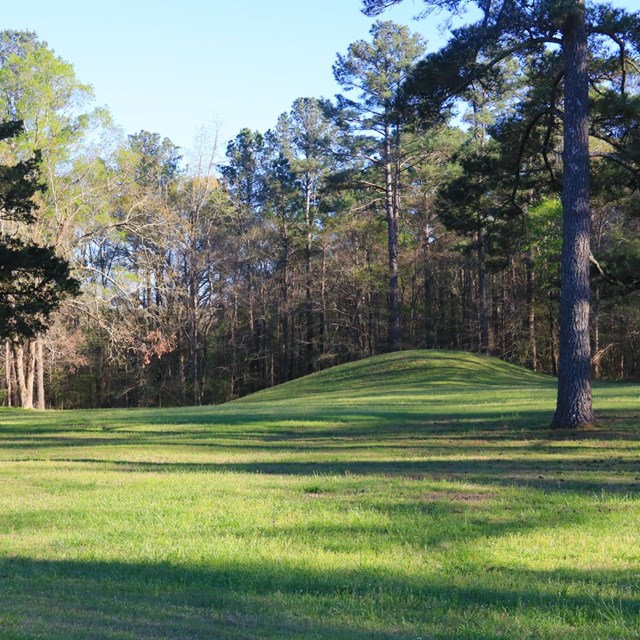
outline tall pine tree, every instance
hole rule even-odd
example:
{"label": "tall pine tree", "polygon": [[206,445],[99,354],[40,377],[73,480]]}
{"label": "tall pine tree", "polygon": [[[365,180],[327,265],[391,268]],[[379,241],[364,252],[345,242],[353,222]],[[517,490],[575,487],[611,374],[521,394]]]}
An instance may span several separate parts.
{"label": "tall pine tree", "polygon": [[[564,140],[562,190],[563,216],[562,282],[560,312],[560,354],[557,405],[552,424],[556,428],[584,426],[594,422],[591,388],[591,356],[589,330],[590,292],[589,278],[590,250],[589,162],[589,48],[594,38],[607,37],[610,45],[619,48],[621,65],[627,65],[627,56],[637,52],[640,17],[600,5],[587,11],[584,0],[541,0],[534,2],[511,0],[488,2],[477,0],[423,0],[427,11],[442,9],[460,13],[474,4],[482,14],[477,22],[454,31],[452,40],[440,51],[430,55],[420,64],[407,88],[425,114],[456,98],[474,81],[500,62],[512,56],[540,56],[549,53],[549,46],[557,48],[562,59],[562,74],[564,95],[563,114],[563,136]],[[403,0],[364,0],[364,13],[374,16]]]}

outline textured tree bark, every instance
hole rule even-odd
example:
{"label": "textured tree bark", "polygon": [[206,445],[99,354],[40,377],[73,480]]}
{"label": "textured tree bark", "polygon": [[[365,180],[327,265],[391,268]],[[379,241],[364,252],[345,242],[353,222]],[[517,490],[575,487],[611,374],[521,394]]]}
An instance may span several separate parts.
{"label": "textured tree bark", "polygon": [[400,317],[399,294],[398,251],[398,212],[394,186],[391,143],[391,134],[386,127],[385,134],[385,173],[386,211],[388,234],[389,278],[389,347],[391,351],[398,351],[400,347]]}
{"label": "textured tree bark", "polygon": [[536,331],[535,304],[536,300],[535,291],[535,281],[536,281],[534,264],[535,260],[535,254],[534,249],[531,249],[526,259],[527,281],[527,297],[528,317],[527,322],[528,326],[529,344],[529,365],[535,372],[538,368],[537,354]]}
{"label": "textured tree bark", "polygon": [[593,375],[597,380],[601,375],[601,363],[602,359],[599,355],[600,347],[599,307],[599,294],[597,289],[593,292],[590,319],[591,325],[593,364]]}
{"label": "textured tree bark", "polygon": [[561,266],[560,339],[557,406],[552,422],[553,428],[574,428],[591,424],[595,419],[592,407],[591,378],[591,358],[589,328],[590,291],[589,274],[590,232],[589,183],[589,156],[588,53],[583,0],[576,0],[563,28],[564,108],[563,195],[563,244]]}
{"label": "textured tree bark", "polygon": [[37,407],[40,411],[45,409],[45,397],[44,374],[44,364],[43,341],[42,335],[36,338],[35,345],[36,349],[35,353],[36,387]]}
{"label": "textured tree bark", "polygon": [[462,296],[456,310],[455,317],[459,317],[460,321],[452,319],[452,327],[456,327],[455,332],[456,337],[454,344],[454,348],[462,348],[473,352],[479,344],[477,340],[479,333],[477,325],[479,315],[474,309],[475,302],[473,289],[472,268],[470,261],[469,253],[465,252],[462,268],[460,270],[460,291]]}
{"label": "textured tree bark", "polygon": [[253,355],[250,366],[250,382],[252,391],[256,391],[260,388],[257,379],[257,365],[255,357],[259,352],[260,342],[257,325],[254,312],[255,302],[253,278],[251,276],[251,269],[249,269],[247,283],[248,311],[248,324],[251,334],[253,346]]}
{"label": "textured tree bark", "polygon": [[553,301],[553,295],[551,291],[549,291],[547,301],[548,340],[549,348],[549,358],[552,374],[555,378],[558,372],[557,365],[556,333],[556,325]]}
{"label": "textured tree bark", "polygon": [[27,370],[25,373],[25,357],[23,345],[14,340],[12,343],[12,351],[16,374],[16,379],[19,403],[22,408],[29,409],[33,409],[33,376],[30,372],[32,365],[31,350],[29,347],[27,359]]}
{"label": "textured tree bark", "polygon": [[483,230],[480,222],[477,232],[478,252],[478,310],[480,330],[480,352],[484,354],[489,354],[489,326],[487,310],[487,295],[486,280],[485,257],[485,247]]}
{"label": "textured tree bark", "polygon": [[22,345],[13,340],[11,345],[15,372],[17,399],[19,406],[24,407],[24,399],[26,392],[26,383],[24,369],[24,351]]}
{"label": "textured tree bark", "polygon": [[230,399],[233,399],[237,397],[237,391],[236,387],[238,375],[237,356],[238,353],[236,337],[238,321],[238,299],[236,286],[234,283],[233,288],[232,303],[230,328],[231,334],[231,358],[230,391]]}
{"label": "textured tree bark", "polygon": [[198,340],[199,342],[199,336],[197,319],[198,307],[198,295],[195,280],[191,277],[189,296],[190,317],[189,336],[190,353],[189,356],[191,368],[192,386],[192,401],[195,406],[201,404],[199,381]]}
{"label": "textured tree bark", "polygon": [[30,340],[28,343],[27,358],[27,365],[26,386],[27,392],[25,398],[24,408],[34,409],[34,394],[35,372],[36,353],[35,340]]}
{"label": "textured tree bark", "polygon": [[[292,356],[293,350],[293,337],[294,333],[293,324],[294,318],[290,316],[289,293],[290,288],[289,283],[290,278],[289,274],[290,242],[288,234],[288,228],[284,222],[285,218],[283,214],[282,239],[283,246],[282,259],[282,265],[281,296],[282,305],[281,312],[281,321],[283,338],[280,350],[280,382],[288,381],[294,377],[294,373],[293,369],[294,365]],[[262,301],[262,318],[267,318],[266,307],[266,303],[263,296]],[[266,349],[264,355],[266,358]]]}
{"label": "textured tree bark", "polygon": [[394,217],[389,223],[389,255],[390,277],[390,299],[389,342],[391,351],[398,351],[400,348],[400,321],[399,298],[398,250],[397,247],[398,225],[398,221]]}
{"label": "textured tree bark", "polygon": [[12,365],[11,350],[8,338],[5,342],[5,370],[7,393],[7,398],[6,402],[8,408],[12,406],[12,396],[13,392],[12,377]]}
{"label": "textured tree bark", "polygon": [[320,339],[321,347],[321,353],[324,355],[327,351],[328,330],[327,317],[326,284],[326,265],[327,247],[326,240],[323,239],[321,258],[321,279],[320,286],[321,308],[321,316],[320,327],[321,335]]}
{"label": "textured tree bark", "polygon": [[434,348],[435,339],[434,320],[434,284],[432,280],[430,265],[430,256],[431,216],[428,211],[422,231],[422,265],[423,287],[424,316],[423,323],[424,336],[423,343],[426,349]]}
{"label": "textured tree bark", "polygon": [[313,244],[313,221],[311,209],[312,189],[311,179],[307,178],[305,186],[305,217],[306,235],[305,258],[305,275],[306,279],[305,288],[305,319],[306,323],[305,348],[305,373],[311,373],[314,369],[314,338],[313,289],[312,254]]}

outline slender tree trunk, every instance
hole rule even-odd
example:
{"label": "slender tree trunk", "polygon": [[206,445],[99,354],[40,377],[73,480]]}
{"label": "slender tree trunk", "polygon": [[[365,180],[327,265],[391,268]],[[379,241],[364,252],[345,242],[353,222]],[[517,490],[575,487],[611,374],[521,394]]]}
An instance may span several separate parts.
{"label": "slender tree trunk", "polygon": [[185,363],[185,350],[181,349],[179,353],[178,360],[178,371],[180,386],[183,398],[188,402],[188,389],[186,376],[185,371],[186,366]]}
{"label": "slender tree trunk", "polygon": [[234,283],[233,287],[232,300],[231,335],[230,345],[231,351],[231,363],[230,386],[230,394],[229,399],[234,399],[237,395],[236,385],[238,376],[237,353],[237,342],[236,338],[238,317],[238,300],[237,295],[236,286]]}
{"label": "slender tree trunk", "polygon": [[17,398],[19,406],[24,407],[25,398],[27,393],[24,366],[24,351],[23,346],[15,341],[12,341],[12,352],[15,371]]}
{"label": "slender tree trunk", "polygon": [[326,242],[323,238],[321,264],[321,281],[320,285],[321,305],[321,316],[320,329],[322,333],[321,336],[321,351],[323,355],[327,352],[328,327],[327,312],[326,289],[326,257],[327,249]]}
{"label": "slender tree trunk", "polygon": [[589,153],[588,56],[584,9],[584,0],[575,0],[573,8],[563,27],[564,92],[565,96],[564,113],[563,190],[562,194],[563,214],[563,244],[561,265],[560,348],[557,406],[551,425],[555,428],[575,428],[593,423],[595,419],[592,407],[591,376],[591,360],[589,326],[590,289],[589,274],[590,238],[589,177]]}
{"label": "slender tree trunk", "polygon": [[45,396],[44,373],[44,359],[43,340],[42,336],[38,336],[35,340],[35,355],[36,387],[37,407],[40,411],[45,409]]}
{"label": "slender tree trunk", "polygon": [[433,289],[431,280],[429,267],[426,259],[423,265],[423,289],[424,311],[424,319],[423,323],[424,331],[424,338],[423,343],[426,349],[434,348],[433,329]]}
{"label": "slender tree trunk", "polygon": [[534,249],[531,249],[526,259],[527,281],[527,299],[528,315],[527,319],[529,343],[529,365],[535,372],[538,368],[537,355],[536,337],[535,322],[535,281],[534,258],[535,258]]}
{"label": "slender tree trunk", "polygon": [[465,252],[462,269],[460,269],[460,290],[462,293],[462,299],[459,304],[460,312],[460,324],[456,323],[452,323],[453,328],[457,326],[457,332],[458,337],[455,344],[456,349],[461,347],[470,351],[474,351],[476,347],[477,328],[476,323],[477,316],[474,312],[473,307],[474,303],[472,287],[471,267],[469,254]]}
{"label": "slender tree trunk", "polygon": [[23,345],[17,342],[13,342],[12,345],[13,356],[16,368],[16,375],[19,400],[21,408],[29,409],[33,409],[33,374],[32,349],[29,345],[27,357],[27,369],[25,373],[25,355]]}
{"label": "slender tree trunk", "polygon": [[19,382],[18,366],[16,358],[16,350],[12,341],[11,344],[11,373],[13,392],[13,397],[12,404],[14,407],[18,407],[22,406],[21,394],[21,390]]}
{"label": "slender tree trunk", "polygon": [[313,282],[312,265],[313,223],[311,208],[312,190],[313,186],[309,177],[307,177],[305,187],[305,215],[306,235],[305,258],[305,274],[306,278],[305,287],[305,315],[306,325],[305,348],[305,373],[311,373],[313,369],[314,341],[314,327],[312,286]]}
{"label": "slender tree trunk", "polygon": [[270,368],[269,372],[270,374],[270,385],[268,386],[272,387],[275,386],[276,382],[275,381],[275,354],[272,352],[270,359]]}
{"label": "slender tree trunk", "polygon": [[[507,321],[512,311],[510,307],[507,291],[508,287],[505,281],[505,273],[503,271],[500,277],[500,290],[499,295],[500,319],[498,327],[499,327],[500,341],[500,351],[503,355],[507,353],[507,340],[508,326]],[[515,289],[515,284],[512,285]]]}
{"label": "slender tree trunk", "polygon": [[[265,281],[261,279],[259,295],[259,309],[260,341],[261,347],[259,352],[260,382],[260,388],[266,388],[269,383],[269,361],[271,353],[275,351],[271,338],[273,332],[272,329],[277,322],[277,311],[274,315],[275,320],[271,318],[268,309],[270,298]],[[285,350],[288,354],[290,345],[285,336],[284,340]],[[292,325],[289,335],[293,335],[293,327]],[[286,371],[285,376],[290,375]],[[285,377],[285,381],[291,378]],[[290,324],[293,325],[293,318]]]}
{"label": "slender tree trunk", "polygon": [[478,253],[478,302],[480,333],[480,351],[484,354],[489,354],[489,326],[487,308],[486,273],[485,264],[485,253],[484,232],[480,223],[477,231]]}
{"label": "slender tree trunk", "polygon": [[199,335],[197,318],[198,314],[198,300],[197,287],[193,278],[190,283],[190,339],[190,358],[192,382],[192,400],[194,405],[201,405],[201,399],[199,386],[199,373],[198,350]]}
{"label": "slender tree trunk", "polygon": [[599,308],[599,304],[600,300],[599,291],[595,289],[591,309],[591,317],[592,349],[592,354],[594,355],[593,368],[593,374],[596,379],[601,376],[601,358],[598,356],[600,348],[600,331]]}
{"label": "slender tree trunk", "polygon": [[430,239],[431,219],[428,213],[422,232],[422,236],[423,260],[422,264],[423,286],[424,314],[423,326],[424,330],[424,338],[423,343],[426,349],[434,348],[434,323],[433,319],[434,313],[434,300],[433,302],[434,290],[430,269]]}
{"label": "slender tree trunk", "polygon": [[12,362],[10,342],[7,338],[5,341],[5,370],[7,393],[7,400],[6,402],[8,407],[12,407],[12,396],[13,392],[12,377]]}
{"label": "slender tree trunk", "polygon": [[249,309],[248,308],[249,316],[248,320],[253,342],[253,350],[250,369],[251,373],[251,378],[250,382],[252,391],[256,391],[260,389],[259,380],[259,362],[261,343],[259,321],[257,317],[257,304],[255,299],[257,290],[250,267],[249,269],[247,287],[248,291]]}
{"label": "slender tree trunk", "polygon": [[98,346],[97,361],[96,387],[95,390],[95,406],[104,408],[105,404],[106,395],[105,391],[106,387],[106,367],[104,350],[106,345],[101,341]]}
{"label": "slender tree trunk", "polygon": [[35,372],[35,363],[36,357],[35,340],[31,340],[28,342],[27,357],[26,383],[27,394],[24,408],[34,409],[34,394]]}
{"label": "slender tree trunk", "polygon": [[388,233],[389,279],[389,347],[392,352],[400,349],[400,318],[399,295],[398,248],[398,214],[397,203],[394,192],[394,180],[393,173],[391,135],[389,127],[385,127],[385,179],[386,213]]}
{"label": "slender tree trunk", "polygon": [[558,369],[556,346],[556,334],[554,314],[552,300],[553,300],[551,291],[549,292],[548,307],[548,318],[549,340],[550,360],[552,375],[557,377]]}
{"label": "slender tree trunk", "polygon": [[[283,235],[282,239],[283,245],[282,268],[281,295],[282,301],[281,316],[280,320],[282,327],[283,338],[280,348],[280,382],[284,382],[293,378],[293,360],[292,355],[293,333],[293,329],[289,320],[289,260],[290,250],[287,226],[283,224]],[[266,311],[263,311],[263,318],[266,318]]]}

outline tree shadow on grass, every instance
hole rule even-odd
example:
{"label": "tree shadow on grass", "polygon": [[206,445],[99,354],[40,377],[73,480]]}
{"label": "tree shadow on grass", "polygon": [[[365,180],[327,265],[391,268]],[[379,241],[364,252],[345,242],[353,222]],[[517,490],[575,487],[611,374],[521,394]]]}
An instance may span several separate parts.
{"label": "tree shadow on grass", "polygon": [[275,409],[271,412],[223,411],[200,412],[192,417],[182,415],[180,420],[173,414],[131,412],[120,418],[116,412],[103,414],[84,411],[82,420],[49,423],[44,417],[34,423],[33,414],[19,414],[25,421],[0,422],[0,437],[9,445],[12,439],[24,447],[32,440],[43,444],[72,439],[91,444],[157,440],[195,439],[215,441],[222,438],[241,442],[252,439],[273,442],[301,439],[310,441],[333,438],[374,441],[384,436],[419,437],[468,437],[475,434],[485,439],[529,438],[558,440],[611,438],[640,439],[637,429],[623,429],[625,422],[631,424],[637,416],[631,412],[618,412],[606,421],[617,428],[610,430],[553,432],[549,428],[552,412],[544,409],[515,410],[511,407],[499,405],[479,406],[463,411],[440,411],[428,406],[398,407],[391,405],[383,409],[373,407],[347,408],[332,407],[316,408]]}
{"label": "tree shadow on grass", "polygon": [[29,458],[12,460],[13,463],[33,463],[38,461],[89,464],[132,473],[230,473],[284,475],[314,478],[324,476],[385,476],[390,478],[439,481],[444,480],[469,483],[481,486],[528,487],[549,492],[594,494],[603,491],[634,494],[640,492],[640,459],[605,458],[597,456],[575,458],[558,456],[550,457],[534,456],[512,459],[497,457],[446,459],[433,458],[424,460],[416,459],[329,461],[275,461],[234,463],[230,462],[163,462],[102,458],[58,456],[54,458]]}
{"label": "tree shadow on grass", "polygon": [[[5,462],[32,462],[40,460],[102,465],[129,472],[183,473],[240,473],[303,476],[340,475],[407,477],[416,479],[451,480],[498,486],[526,486],[553,492],[597,492],[602,490],[635,493],[640,488],[640,434],[628,429],[557,434],[546,428],[532,429],[531,425],[540,424],[545,412],[531,411],[496,418],[496,409],[480,408],[477,417],[471,418],[466,414],[432,414],[413,420],[403,411],[373,411],[327,427],[333,413],[317,423],[307,417],[299,426],[294,415],[288,421],[257,425],[264,418],[238,413],[236,423],[228,423],[230,416],[222,416],[223,422],[195,429],[154,429],[148,430],[102,429],[94,424],[54,434],[12,426],[0,428],[0,448],[5,451]],[[162,451],[163,462],[153,461],[153,451]],[[188,461],[191,455],[212,457],[208,460]],[[624,420],[628,413],[616,412],[617,419]],[[234,462],[232,455],[243,455],[242,461]],[[180,460],[171,460],[175,450]]]}
{"label": "tree shadow on grass", "polygon": [[313,568],[266,560],[216,564],[208,568],[193,568],[163,563],[151,564],[87,561],[37,561],[29,559],[2,559],[0,565],[3,610],[0,614],[0,636],[4,638],[93,639],[227,639],[404,640],[427,637],[437,640],[491,640],[513,638],[511,627],[527,618],[538,623],[538,632],[526,637],[555,638],[561,629],[563,638],[581,640],[617,637],[632,638],[640,623],[637,573],[621,571],[530,571],[518,568],[501,568],[475,573],[406,575],[373,569],[323,571]]}
{"label": "tree shadow on grass", "polygon": [[[222,530],[240,549],[244,544],[254,548],[257,539],[269,549],[268,541],[293,549],[302,543],[305,548],[334,553],[355,554],[380,552],[386,555],[390,547],[399,544],[420,554],[426,549],[437,552],[446,547],[468,545],[478,540],[497,539],[543,528],[552,530],[583,526],[609,509],[555,501],[548,509],[529,509],[519,492],[501,493],[472,486],[441,485],[432,483],[413,485],[409,492],[389,490],[387,478],[372,479],[365,476],[343,478],[314,476],[290,485],[286,500],[295,503],[296,516],[289,518],[286,506],[283,518],[271,517],[254,521],[221,516],[222,520],[208,519],[206,526],[196,518],[197,533],[187,525],[185,536],[206,540],[209,529],[217,536]],[[82,510],[76,513],[63,506],[46,508],[25,506],[21,509],[0,514],[0,532],[11,532],[11,536],[43,536],[49,538],[60,534],[60,521],[71,531],[81,531],[88,526],[94,536],[96,528],[109,538],[109,546],[117,548],[117,540],[129,538],[129,525],[139,532],[149,526],[155,532],[154,498],[150,498],[146,506],[123,511],[117,526],[112,528],[110,519],[97,514],[89,517]],[[94,491],[95,481],[58,479],[53,488],[53,495]],[[192,507],[182,505],[179,493],[173,496],[167,522],[180,522]],[[123,469],[117,464],[101,468],[101,482],[121,481],[108,474],[117,474]],[[251,479],[243,479],[248,502],[252,501]],[[177,481],[186,486],[189,482],[179,470]],[[213,477],[206,486],[214,488],[217,481]],[[133,472],[137,467],[125,467],[126,472]]]}

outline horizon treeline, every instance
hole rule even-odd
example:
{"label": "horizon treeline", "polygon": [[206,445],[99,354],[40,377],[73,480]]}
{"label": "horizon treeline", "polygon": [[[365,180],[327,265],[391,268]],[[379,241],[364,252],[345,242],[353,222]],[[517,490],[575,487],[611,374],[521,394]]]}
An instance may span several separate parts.
{"label": "horizon treeline", "polygon": [[[266,132],[243,129],[221,150],[214,133],[203,130],[190,150],[180,149],[160,133],[143,131],[125,137],[104,108],[93,108],[91,87],[78,81],[73,68],[30,32],[0,31],[0,119],[23,122],[24,132],[0,143],[0,165],[10,165],[38,154],[43,190],[36,195],[37,213],[30,225],[3,217],[1,233],[55,248],[71,265],[82,292],[64,301],[47,330],[32,338],[4,335],[2,393],[4,405],[44,408],[161,406],[223,402],[333,365],[392,350],[418,348],[457,349],[490,354],[538,371],[556,375],[558,354],[559,257],[561,248],[562,108],[558,53],[551,48],[530,61],[501,63],[446,110],[420,115],[402,88],[428,46],[405,26],[379,21],[372,26],[370,40],[355,42],[337,58],[333,73],[345,92],[334,100],[299,97]],[[638,66],[630,64],[620,74],[616,52],[601,45],[592,54],[592,310],[590,322],[593,371],[597,378],[640,379],[640,99]]]}

